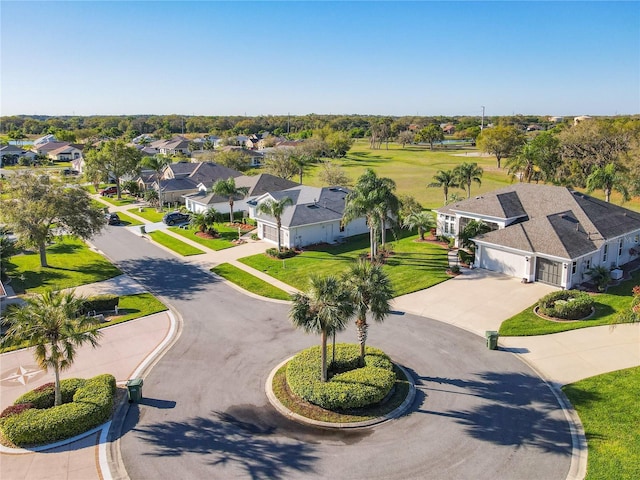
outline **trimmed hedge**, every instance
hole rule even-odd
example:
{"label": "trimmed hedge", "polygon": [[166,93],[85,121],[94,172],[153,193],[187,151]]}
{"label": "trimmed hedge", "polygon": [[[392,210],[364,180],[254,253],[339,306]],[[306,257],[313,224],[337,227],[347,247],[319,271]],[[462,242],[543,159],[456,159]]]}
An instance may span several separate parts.
{"label": "trimmed hedge", "polygon": [[590,315],[594,306],[594,302],[593,297],[584,292],[573,290],[564,290],[550,293],[539,300],[537,305],[539,313],[551,317],[568,320],[578,320],[586,317]]}
{"label": "trimmed hedge", "polygon": [[[20,396],[14,403],[14,405],[26,403],[32,403],[35,409],[46,409],[54,406],[55,400],[54,383],[50,382]],[[63,404],[72,402],[75,392],[86,384],[86,379],[73,378],[71,379],[65,379],[60,381],[61,399]]]}
{"label": "trimmed hedge", "polygon": [[[33,408],[25,410],[21,413],[0,419],[0,429],[6,438],[17,446],[21,446],[45,444],[72,437],[87,431],[103,423],[110,417],[113,406],[116,387],[115,377],[105,373],[88,380],[72,379],[69,383],[78,386],[72,397],[72,402],[49,408]],[[24,399],[25,394],[19,399]],[[45,394],[46,390],[40,393]]]}
{"label": "trimmed hedge", "polygon": [[[378,349],[366,347],[365,366],[359,368],[359,345],[347,344],[336,344],[336,360],[331,365],[329,370],[336,373],[326,382],[320,381],[321,363],[321,346],[312,347],[301,352],[292,359],[287,366],[286,375],[288,386],[294,394],[309,402],[329,410],[346,410],[365,407],[382,401],[395,385],[396,377],[392,363],[388,356]],[[331,359],[331,347],[328,347],[328,358]]]}
{"label": "trimmed hedge", "polygon": [[83,303],[83,307],[81,311],[82,315],[92,311],[101,312],[115,310],[115,308],[119,303],[119,296],[111,294],[104,294],[87,298]]}
{"label": "trimmed hedge", "polygon": [[284,259],[293,257],[296,255],[296,251],[294,249],[290,249],[285,247],[283,247],[279,253],[277,248],[268,248],[265,253],[269,256],[273,258]]}

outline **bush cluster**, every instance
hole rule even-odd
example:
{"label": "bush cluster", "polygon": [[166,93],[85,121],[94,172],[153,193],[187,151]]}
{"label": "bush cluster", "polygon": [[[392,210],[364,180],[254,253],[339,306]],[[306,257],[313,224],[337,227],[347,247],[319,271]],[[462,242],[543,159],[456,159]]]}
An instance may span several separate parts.
{"label": "bush cluster", "polygon": [[279,253],[277,248],[269,248],[266,250],[266,254],[271,257],[275,258],[282,259],[290,258],[296,255],[296,250],[284,247]]}
{"label": "bush cluster", "polygon": [[[299,353],[288,363],[286,372],[287,384],[293,393],[311,403],[330,410],[346,410],[374,405],[384,399],[394,386],[396,377],[391,360],[380,350],[367,346],[364,367],[359,367],[359,345],[345,344],[336,344],[336,358],[329,369],[333,376],[326,382],[320,381],[321,369],[321,354],[319,346],[312,347]],[[328,347],[328,358],[331,358],[331,348]]]}
{"label": "bush cluster", "polygon": [[[20,446],[44,444],[53,442],[71,437],[87,431],[103,423],[111,416],[116,388],[115,378],[111,375],[103,374],[88,380],[72,379],[60,382],[66,383],[67,395],[71,389],[69,385],[77,386],[70,401],[56,407],[32,408],[23,411],[0,419],[0,429],[6,438],[14,444]],[[39,395],[45,396],[49,391],[45,388],[35,394],[34,398],[39,399]],[[24,400],[28,394],[22,396],[19,400]]]}
{"label": "bush cluster", "polygon": [[90,297],[86,299],[83,303],[83,307],[80,313],[85,314],[92,311],[99,312],[109,311],[114,310],[119,303],[119,295],[105,294]]}
{"label": "bush cluster", "polygon": [[539,300],[538,305],[538,312],[547,316],[567,320],[576,320],[587,317],[591,314],[594,305],[594,301],[592,297],[586,293],[574,290],[564,290],[550,293]]}
{"label": "bush cluster", "polygon": [[[54,406],[55,400],[54,383],[50,382],[20,396],[14,403],[14,405],[27,403],[31,403],[37,409],[46,409]],[[62,403],[67,403],[71,402],[76,391],[85,385],[87,380],[75,378],[65,379],[60,382],[61,397]]]}

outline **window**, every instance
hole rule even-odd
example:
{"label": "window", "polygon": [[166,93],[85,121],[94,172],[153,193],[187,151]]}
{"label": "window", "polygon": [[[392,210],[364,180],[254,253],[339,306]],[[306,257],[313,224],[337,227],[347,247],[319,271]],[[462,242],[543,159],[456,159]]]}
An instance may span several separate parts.
{"label": "window", "polygon": [[622,254],[623,248],[623,240],[621,239],[619,241],[618,256],[619,258]]}
{"label": "window", "polygon": [[339,230],[340,232],[344,232],[345,231],[345,227],[343,223],[341,223],[340,226]]}
{"label": "window", "polygon": [[575,261],[573,262],[572,263],[572,275],[575,275],[576,274],[577,266],[577,262]]}
{"label": "window", "polygon": [[607,260],[608,252],[608,244],[605,244],[604,247],[603,252],[603,256],[602,260],[604,264]]}
{"label": "window", "polygon": [[450,216],[446,215],[445,217],[444,228],[444,233],[447,234],[455,235],[455,216]]}
{"label": "window", "polygon": [[585,261],[585,270],[589,270],[591,266],[590,259],[589,259]]}

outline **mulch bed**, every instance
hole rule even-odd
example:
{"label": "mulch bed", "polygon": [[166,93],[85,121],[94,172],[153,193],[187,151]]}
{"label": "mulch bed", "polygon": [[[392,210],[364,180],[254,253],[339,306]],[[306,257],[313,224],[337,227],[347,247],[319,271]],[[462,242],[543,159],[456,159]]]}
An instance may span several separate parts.
{"label": "mulch bed", "polygon": [[220,238],[220,235],[216,234],[217,235],[213,235],[207,232],[195,232],[195,236],[205,239],[213,239]]}

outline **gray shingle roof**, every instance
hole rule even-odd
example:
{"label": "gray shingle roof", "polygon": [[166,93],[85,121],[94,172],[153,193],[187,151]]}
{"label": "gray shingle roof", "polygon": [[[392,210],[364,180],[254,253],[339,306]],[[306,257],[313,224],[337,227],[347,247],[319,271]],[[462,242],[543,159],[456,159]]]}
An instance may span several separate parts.
{"label": "gray shingle roof", "polygon": [[563,187],[531,184],[516,184],[511,186],[443,207],[437,211],[444,214],[477,215],[506,220],[509,225],[504,229],[496,230],[477,237],[478,241],[512,248],[524,251],[533,252],[571,259],[596,250],[607,240],[640,229],[640,214]]}

